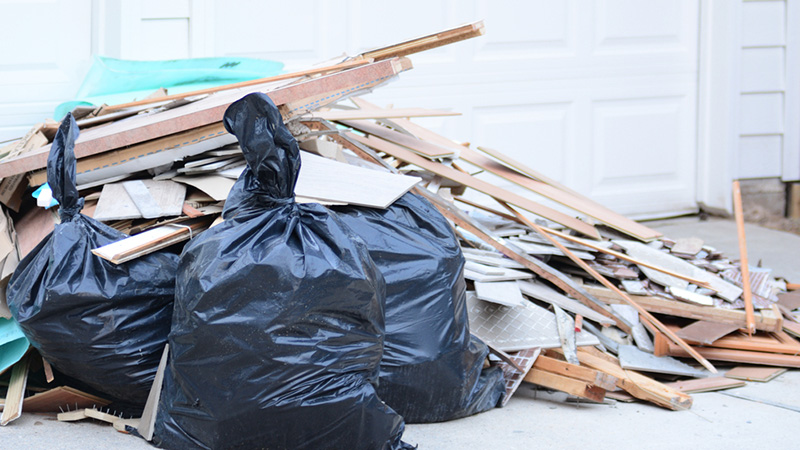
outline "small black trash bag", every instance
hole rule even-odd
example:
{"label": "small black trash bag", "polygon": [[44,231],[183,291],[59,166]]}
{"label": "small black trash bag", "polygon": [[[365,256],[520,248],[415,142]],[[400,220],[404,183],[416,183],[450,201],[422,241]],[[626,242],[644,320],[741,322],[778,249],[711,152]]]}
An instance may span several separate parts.
{"label": "small black trash bag", "polygon": [[84,203],[76,188],[76,162],[73,149],[80,130],[70,113],[61,123],[52,145],[47,164],[48,181],[55,199],[59,202],[61,223],[56,225],[54,231],[23,259],[12,276],[7,293],[9,308],[33,346],[58,370],[119,401],[137,407],[144,406],[170,329],[178,254],[154,253],[117,266],[91,253],[92,249],[123,239],[126,235],[79,213]]}
{"label": "small black trash bag", "polygon": [[404,420],[378,398],[373,385],[377,380],[383,344],[383,310],[384,282],[363,243],[333,214],[319,204],[296,204],[293,193],[300,165],[299,149],[272,101],[265,94],[251,94],[230,105],[224,116],[225,129],[238,138],[248,166],[237,182],[236,204],[225,210],[225,221],[192,240],[184,249],[178,273],[174,319],[170,339],[170,355],[156,421],[154,444],[167,448],[376,449],[407,448],[401,441]]}
{"label": "small black trash bag", "polygon": [[412,193],[407,193],[385,210],[351,206],[334,208],[345,223],[366,242],[374,262],[384,275],[386,286],[385,322],[386,332],[378,393],[385,402],[403,416],[407,423],[422,423],[446,421],[478,413],[495,407],[504,391],[502,372],[498,368],[481,369],[489,348],[469,333],[463,272],[464,258],[457,240],[447,220],[425,199]]}

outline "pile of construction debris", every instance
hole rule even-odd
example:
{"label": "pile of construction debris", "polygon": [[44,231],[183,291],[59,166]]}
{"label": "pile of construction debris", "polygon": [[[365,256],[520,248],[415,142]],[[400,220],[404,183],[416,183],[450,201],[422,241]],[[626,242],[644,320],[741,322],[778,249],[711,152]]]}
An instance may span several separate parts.
{"label": "pile of construction debris", "polygon": [[[247,166],[236,138],[223,128],[223,113],[233,102],[252,92],[264,92],[278,106],[284,121],[304,151],[295,194],[298,202],[387,208],[409,191],[424,197],[450,222],[464,250],[470,332],[492,349],[486,365],[500,366],[506,380],[505,405],[523,381],[590,401],[640,399],[675,411],[691,407],[691,393],[740,386],[743,380],[768,380],[787,368],[800,367],[800,294],[794,285],[772,276],[768,269],[750,268],[697,239],[672,240],[604,207],[497,150],[460,144],[415,123],[410,118],[454,114],[420,108],[382,108],[359,97],[412,68],[407,55],[483,34],[480,22],[358,55],[337,64],[206,90],[92,109],[77,121],[82,134],[75,144],[78,190],[85,201],[82,213],[131,236],[91,250],[98,257],[119,265],[164,249],[179,253],[182,245],[223,221],[221,214],[231,189]],[[6,287],[18,263],[52,232],[58,219],[46,182],[46,163],[56,125],[38,124],[24,138],[0,150],[0,201],[4,206],[0,221],[1,283]],[[157,412],[150,402],[141,421],[95,410],[112,402],[71,379],[59,380],[47,361],[33,355],[20,330],[0,335],[0,360],[8,381],[2,418],[3,426],[24,412],[59,413],[62,420],[98,419],[113,423],[121,431],[137,428],[141,435],[150,437]],[[478,173],[488,172],[521,187],[525,195],[486,182]],[[720,378],[711,361],[769,366],[736,368]],[[3,307],[4,326],[14,323],[9,310]],[[158,375],[151,396],[162,388]]]}

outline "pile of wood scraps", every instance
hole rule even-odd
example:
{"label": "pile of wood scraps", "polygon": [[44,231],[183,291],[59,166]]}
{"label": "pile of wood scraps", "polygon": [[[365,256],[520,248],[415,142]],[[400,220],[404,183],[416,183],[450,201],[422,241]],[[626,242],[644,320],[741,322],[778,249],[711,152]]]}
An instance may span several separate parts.
{"label": "pile of wood scraps", "polygon": [[[451,223],[464,253],[470,331],[490,346],[492,353],[486,364],[498,365],[506,376],[506,404],[523,382],[592,402],[640,400],[677,411],[692,405],[691,393],[731,388],[752,380],[768,381],[785,368],[800,367],[800,292],[764,268],[748,268],[697,238],[670,240],[658,232],[606,208],[499,150],[456,142],[418,124],[413,118],[457,114],[451,111],[419,108],[382,108],[360,97],[412,67],[407,55],[483,34],[480,22],[448,30],[300,72],[179,95],[163,95],[123,105],[104,106],[88,112],[78,123],[83,129],[75,147],[78,188],[85,201],[83,212],[129,236],[92,252],[117,265],[167,247],[179,252],[182,245],[220,222],[228,194],[246,166],[236,139],[225,130],[221,118],[229,105],[248,93],[263,92],[273,100],[302,149],[302,164],[295,192],[297,201],[385,208],[410,190],[428,199]],[[44,210],[29,194],[47,181],[45,168],[53,126],[42,123],[19,141],[0,150],[0,204],[0,286],[5,286],[17,263],[51,232],[58,218],[54,208]],[[40,394],[26,388],[27,375],[40,359],[31,352],[13,366],[5,403],[17,414],[34,402],[37,410],[52,412],[63,399],[76,404],[61,420],[100,419],[124,429],[134,423],[102,410],[105,400],[65,386],[45,388]],[[716,364],[748,364],[719,377]],[[514,189],[503,188],[483,174],[506,180]]]}

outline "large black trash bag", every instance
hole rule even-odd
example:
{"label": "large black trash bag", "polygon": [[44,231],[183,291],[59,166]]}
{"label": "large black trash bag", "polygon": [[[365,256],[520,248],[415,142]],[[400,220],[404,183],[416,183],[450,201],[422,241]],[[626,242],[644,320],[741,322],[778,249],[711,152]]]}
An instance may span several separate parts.
{"label": "large black trash bag", "polygon": [[61,223],[56,225],[54,231],[23,259],[11,278],[7,293],[8,302],[12,313],[35,348],[61,372],[81,381],[105,394],[134,407],[144,406],[170,329],[178,254],[154,253],[117,266],[91,253],[92,249],[123,239],[126,235],[81,214],[83,204],[76,187],[76,162],[73,149],[80,130],[71,114],[61,123],[52,145],[47,164],[48,181],[54,197],[60,204]]}
{"label": "large black trash bag", "polygon": [[363,243],[333,214],[319,204],[296,204],[293,193],[300,165],[298,145],[284,125],[276,107],[265,94],[251,94],[231,105],[223,116],[226,129],[237,137],[249,165],[237,183],[244,188],[233,207],[225,210],[225,221],[192,240],[184,249],[178,271],[175,310],[170,340],[171,351],[156,421],[154,444],[167,448],[372,449],[407,448],[400,440],[404,427],[403,419],[377,397],[374,387],[382,354],[384,281]]}
{"label": "large black trash bag", "polygon": [[385,210],[351,206],[334,208],[342,220],[366,242],[373,260],[384,276],[386,283],[385,325],[386,329],[384,353],[381,365],[378,395],[390,406],[401,414],[408,423],[440,422],[475,414],[495,407],[504,391],[502,372],[498,368],[481,369],[489,348],[469,333],[463,272],[464,258],[457,240],[447,220],[425,199],[412,193],[407,193]]}

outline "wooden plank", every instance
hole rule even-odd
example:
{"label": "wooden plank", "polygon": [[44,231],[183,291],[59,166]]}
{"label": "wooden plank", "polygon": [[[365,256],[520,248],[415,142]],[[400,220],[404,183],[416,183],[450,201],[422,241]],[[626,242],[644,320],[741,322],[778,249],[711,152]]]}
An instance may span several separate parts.
{"label": "wooden plank", "polygon": [[8,388],[6,394],[2,415],[0,415],[0,426],[5,426],[12,421],[20,417],[23,409],[24,396],[27,383],[28,373],[30,362],[30,355],[26,355],[18,362],[14,366],[12,370]]}
{"label": "wooden plank", "polygon": [[525,301],[520,290],[515,281],[503,281],[499,282],[474,282],[477,297],[482,300],[506,306],[517,306],[521,304]]}
{"label": "wooden plank", "polygon": [[668,383],[664,384],[667,386],[687,394],[716,391],[721,390],[746,386],[745,382],[724,377],[709,377],[707,378],[691,379]]}
{"label": "wooden plank", "polygon": [[192,219],[176,224],[169,224],[148,230],[130,237],[91,250],[93,254],[116,264],[121,264],[191,238],[194,235],[208,228],[213,220],[214,216],[206,216],[196,219]]}
{"label": "wooden plank", "polygon": [[104,106],[104,111],[116,111],[128,108],[174,100],[218,92],[226,90],[235,89],[279,81],[345,70],[364,65],[373,62],[369,59],[363,59],[361,60],[350,60],[338,64],[327,66],[314,68],[252,80],[245,81],[209,88],[145,99],[114,105]]}
{"label": "wooden plank", "polygon": [[346,110],[337,110],[319,111],[311,113],[310,118],[314,118],[333,121],[374,119],[414,117],[426,117],[459,116],[461,113],[453,111],[438,110],[421,108],[394,108],[392,109],[368,109]]}
{"label": "wooden plank", "polygon": [[24,408],[24,412],[34,412],[51,413],[58,412],[60,408],[65,408],[68,404],[71,409],[75,405],[79,408],[87,408],[104,406],[111,403],[109,400],[90,394],[68,386],[60,386],[34,395],[25,399]]}
{"label": "wooden plank", "polygon": [[444,216],[471,233],[509,258],[522,265],[544,279],[550,282],[567,294],[580,301],[585,305],[599,313],[615,321],[616,325],[626,332],[631,332],[631,326],[607,311],[607,307],[592,296],[565,275],[537,259],[528,257],[520,252],[516,251],[507,245],[502,239],[494,237],[491,233],[451,204],[445,202],[435,195],[424,189],[416,189],[415,191],[430,201]]}
{"label": "wooden plank", "polygon": [[594,227],[565,214],[539,204],[519,195],[508,191],[439,163],[428,160],[400,146],[374,136],[367,138],[346,132],[345,135],[354,140],[441,176],[517,206],[530,212],[565,226],[595,239],[599,239],[600,235]]}
{"label": "wooden plank", "polygon": [[590,368],[570,363],[544,355],[540,355],[534,363],[533,367],[541,370],[560,375],[587,382],[606,390],[615,390],[618,379],[611,375],[606,374]]}
{"label": "wooden plank", "polygon": [[[75,155],[78,159],[188,130],[220,122],[229,105],[248,93],[264,91],[276,105],[297,104],[291,108],[287,106],[282,112],[286,117],[323,106],[361,89],[370,89],[385,82],[411,67],[407,60],[391,59],[384,61],[368,64],[348,70],[295,84],[277,86],[273,84],[259,85],[218,94],[191,104],[155,114],[134,116],[129,119],[84,131],[75,144]],[[50,146],[46,146],[41,149],[0,163],[0,178],[45,167]],[[301,100],[306,103],[295,104]]]}
{"label": "wooden plank", "polygon": [[524,376],[523,381],[567,393],[574,396],[590,400],[598,403],[603,401],[605,397],[605,390],[600,387],[590,383],[536,368],[534,362],[534,367]]}
{"label": "wooden plank", "polygon": [[[729,349],[723,348],[697,347],[693,349],[706,358],[717,361],[722,361],[754,364],[793,368],[800,368],[800,356],[781,354]],[[669,347],[668,354],[672,356],[687,357],[688,353],[684,350],[668,342]]]}
{"label": "wooden plank", "polygon": [[733,192],[734,214],[737,226],[737,233],[740,256],[740,267],[742,278],[743,295],[744,299],[746,315],[746,328],[749,334],[753,334],[756,330],[755,325],[754,311],[751,286],[750,281],[746,239],[740,185],[738,180],[733,180]]}
{"label": "wooden plank", "polygon": [[434,33],[387,46],[369,50],[359,55],[356,59],[373,59],[377,61],[382,59],[408,55],[450,44],[483,35],[485,31],[483,21],[479,21],[467,24]]}
{"label": "wooden plank", "polygon": [[[744,311],[694,305],[654,296],[639,296],[631,295],[630,298],[647,310],[654,313],[664,314],[692,319],[733,324],[742,327],[746,326],[746,320]],[[780,331],[784,323],[780,315],[773,310],[769,309],[761,311],[755,315],[757,329],[767,331]],[[592,295],[607,303],[620,304],[624,302],[617,294],[606,288],[586,285],[584,289]]]}
{"label": "wooden plank", "polygon": [[716,322],[699,320],[676,331],[676,334],[688,342],[700,344],[711,344],[722,337],[735,331],[740,328],[738,324],[734,324],[721,322]]}
{"label": "wooden plank", "polygon": [[748,381],[767,382],[788,371],[784,368],[766,367],[742,366],[738,366],[726,372],[725,377],[734,379]]}
{"label": "wooden plank", "polygon": [[713,373],[717,373],[717,370],[708,361],[695,351],[685,342],[665,326],[651,314],[635,302],[618,288],[586,263],[576,256],[533,221],[529,220],[511,207],[503,203],[506,208],[515,215],[527,225],[549,240],[576,264],[591,275],[602,284],[616,293],[627,304],[635,308],[641,317],[654,328],[665,334],[670,339],[688,352],[697,361]]}
{"label": "wooden plank", "polygon": [[577,354],[581,364],[617,378],[617,386],[639,399],[647,401],[672,410],[682,410],[689,409],[692,404],[692,397],[636,372],[622,369],[617,362],[608,359],[610,355],[599,356],[580,347]]}

